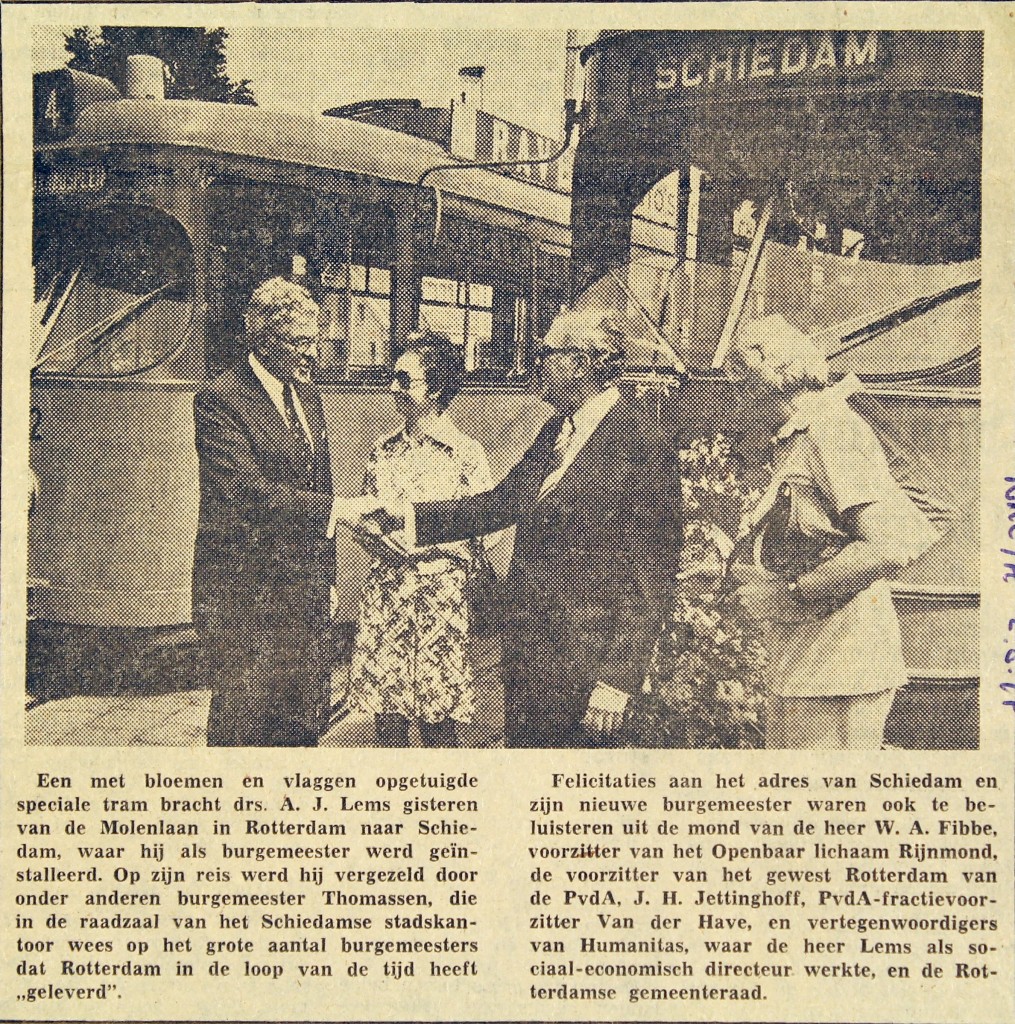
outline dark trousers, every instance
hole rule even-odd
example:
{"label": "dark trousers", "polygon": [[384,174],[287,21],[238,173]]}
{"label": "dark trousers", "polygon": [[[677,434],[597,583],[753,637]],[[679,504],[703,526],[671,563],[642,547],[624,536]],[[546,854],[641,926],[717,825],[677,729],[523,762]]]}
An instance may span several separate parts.
{"label": "dark trousers", "polygon": [[[394,714],[379,714],[375,716],[378,746],[391,747],[407,747],[409,743],[409,720],[402,715]],[[429,723],[422,720],[418,721],[421,744],[426,747],[458,747],[457,724],[452,718],[435,723]]]}
{"label": "dark trousers", "polygon": [[330,702],[330,679],[321,636],[291,630],[286,635],[278,631],[206,636],[204,646],[205,676],[213,690],[209,715],[208,746],[316,746],[325,725]]}
{"label": "dark trousers", "polygon": [[514,613],[505,621],[502,637],[502,677],[504,686],[506,746],[518,748],[583,748],[611,744],[589,734],[582,725],[591,692],[606,662],[616,663],[615,652],[627,634],[615,610],[603,603],[579,599],[573,593],[566,596],[533,590],[513,605]]}

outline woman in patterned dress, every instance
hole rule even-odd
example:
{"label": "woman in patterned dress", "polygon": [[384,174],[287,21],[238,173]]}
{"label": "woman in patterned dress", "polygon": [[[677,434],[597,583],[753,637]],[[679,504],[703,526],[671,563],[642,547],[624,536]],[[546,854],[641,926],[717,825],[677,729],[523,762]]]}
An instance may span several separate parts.
{"label": "woman in patterned dress", "polygon": [[[470,723],[474,712],[473,674],[468,655],[469,622],[465,596],[466,579],[474,560],[473,541],[456,542],[402,553],[406,539],[397,532],[389,543],[368,544],[375,555],[362,597],[351,674],[354,697],[362,708],[375,714],[378,746],[408,746],[410,723],[417,722],[423,746],[447,747],[458,746],[457,723]],[[368,459],[363,493],[376,496],[391,508],[409,501],[456,498],[486,490],[492,485],[485,452],[478,442],[462,433],[444,412],[462,385],[462,356],[446,336],[429,333],[417,337],[395,363],[390,390],[405,426],[394,434],[381,438]]]}

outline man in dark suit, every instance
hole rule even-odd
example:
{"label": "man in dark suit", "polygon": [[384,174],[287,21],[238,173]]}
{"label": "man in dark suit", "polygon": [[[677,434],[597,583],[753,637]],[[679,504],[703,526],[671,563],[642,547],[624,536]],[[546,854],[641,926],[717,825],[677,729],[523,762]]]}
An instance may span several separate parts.
{"label": "man in dark suit", "polygon": [[563,747],[605,744],[621,724],[629,695],[640,692],[648,663],[676,577],[681,539],[679,508],[680,478],[675,455],[614,384],[623,357],[618,333],[600,313],[562,312],[536,354],[544,397],[557,410],[519,462],[493,490],[457,501],[419,503],[406,510],[408,536],[423,545],[491,532],[517,522],[515,548],[504,590],[503,671],[507,744],[514,747]]}
{"label": "man in dark suit", "polygon": [[334,530],[337,519],[358,520],[360,501],[332,497],[331,462],[321,398],[311,379],[317,356],[320,310],[308,290],[283,278],[272,278],[254,290],[244,319],[249,354],[213,382],[195,398],[195,440],[199,458],[200,504],[193,577],[193,616],[203,643],[213,693],[208,726],[209,746],[316,746],[329,705],[328,634],[330,619],[330,588],[335,576]]}

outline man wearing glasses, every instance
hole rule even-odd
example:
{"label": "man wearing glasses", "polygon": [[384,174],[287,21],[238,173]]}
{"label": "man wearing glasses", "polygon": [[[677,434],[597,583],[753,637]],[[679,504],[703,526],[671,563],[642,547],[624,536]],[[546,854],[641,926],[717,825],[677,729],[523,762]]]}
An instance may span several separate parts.
{"label": "man wearing glasses", "polygon": [[193,576],[193,616],[201,638],[212,695],[208,731],[209,746],[313,746],[325,725],[329,701],[328,625],[330,620],[330,588],[335,576],[334,532],[337,521],[358,522],[365,500],[333,497],[330,453],[320,394],[311,380],[318,356],[320,310],[306,287],[275,277],[254,289],[244,318],[248,354],[195,397],[195,436],[199,461],[200,503]]}
{"label": "man wearing glasses", "polygon": [[668,594],[672,590],[680,548],[679,475],[676,463],[615,384],[623,359],[619,330],[599,311],[566,311],[553,323],[535,357],[542,394],[556,411],[519,462],[495,489],[455,501],[432,501],[406,506],[405,523],[409,543],[432,544],[497,531],[517,522],[515,549],[506,582],[503,658],[506,739],[509,746],[554,748],[607,744],[622,723],[629,695],[640,691]]}

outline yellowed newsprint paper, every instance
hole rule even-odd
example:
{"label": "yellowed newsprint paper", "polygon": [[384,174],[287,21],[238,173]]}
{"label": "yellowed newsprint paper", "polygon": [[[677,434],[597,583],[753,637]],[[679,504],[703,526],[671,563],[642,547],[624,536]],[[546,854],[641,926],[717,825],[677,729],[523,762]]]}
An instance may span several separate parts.
{"label": "yellowed newsprint paper", "polygon": [[1012,335],[1015,6],[1008,3],[3,5],[2,771],[0,785],[0,1019],[16,1021],[839,1021],[998,1024],[1015,1020],[1013,885],[1015,672],[1015,376]]}

